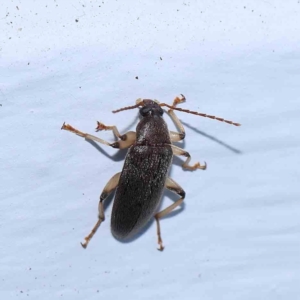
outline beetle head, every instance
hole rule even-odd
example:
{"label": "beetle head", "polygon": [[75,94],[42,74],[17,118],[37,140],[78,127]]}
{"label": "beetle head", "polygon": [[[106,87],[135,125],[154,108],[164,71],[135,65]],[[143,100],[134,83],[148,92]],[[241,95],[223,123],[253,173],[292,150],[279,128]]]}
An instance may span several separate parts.
{"label": "beetle head", "polygon": [[156,116],[162,116],[164,112],[163,110],[158,103],[152,100],[148,99],[144,99],[141,103],[143,106],[139,109],[140,114],[142,117],[158,115]]}

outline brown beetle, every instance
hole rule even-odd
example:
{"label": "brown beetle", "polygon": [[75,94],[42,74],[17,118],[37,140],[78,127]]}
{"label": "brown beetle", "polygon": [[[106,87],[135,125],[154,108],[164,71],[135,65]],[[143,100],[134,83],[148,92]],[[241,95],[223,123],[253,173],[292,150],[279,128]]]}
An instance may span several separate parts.
{"label": "brown beetle", "polygon": [[[174,110],[185,112],[225,122],[236,126],[240,126],[240,124],[213,116],[175,107],[186,100],[182,94],[181,97],[176,97],[172,106],[164,103],[147,99],[138,99],[135,105],[122,108],[113,112],[117,112],[140,107],[139,111],[141,119],[136,128],[136,132],[131,131],[121,135],[116,126],[107,126],[99,122],[96,131],[103,130],[112,130],[115,136],[119,138],[118,142],[110,143],[97,137],[80,131],[67,124],[63,124],[62,129],[70,131],[82,137],[119,149],[129,148],[124,164],[122,172],[116,174],[108,181],[101,195],[98,209],[99,213],[97,222],[89,235],[85,238],[85,242],[80,244],[85,248],[105,218],[104,211],[103,202],[114,189],[116,190],[111,219],[111,230],[113,235],[120,240],[128,239],[138,232],[153,217],[156,219],[159,251],[164,249],[162,241],[159,220],[173,210],[182,203],[185,197],[185,191],[172,179],[168,177],[168,172],[172,161],[173,155],[181,155],[186,157],[186,161],[183,163],[182,167],[189,170],[206,169],[206,164],[202,165],[199,162],[193,165],[189,165],[191,158],[188,152],[172,144],[185,138],[185,131],[182,124],[175,114]],[[164,187],[178,194],[181,197],[176,202],[159,212],[157,210],[160,204]],[[161,108],[165,106],[169,108],[168,113],[178,128],[180,132],[169,131],[167,125],[162,117],[165,110]]]}

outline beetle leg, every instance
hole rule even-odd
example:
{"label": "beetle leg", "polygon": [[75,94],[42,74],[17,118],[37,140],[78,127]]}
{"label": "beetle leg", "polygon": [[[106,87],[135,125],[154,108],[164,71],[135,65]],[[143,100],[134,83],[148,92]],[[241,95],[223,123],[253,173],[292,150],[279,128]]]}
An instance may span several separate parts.
{"label": "beetle leg", "polygon": [[183,140],[185,136],[185,135],[184,131],[182,134],[182,132],[180,133],[172,131],[169,131],[169,135],[170,135],[171,142],[177,142]]}
{"label": "beetle leg", "polygon": [[98,121],[97,120],[97,125],[96,129],[97,133],[98,131],[107,130],[112,130],[114,134],[116,137],[121,139],[122,140],[126,140],[126,134],[122,135],[119,132],[116,126],[108,126]]}
{"label": "beetle leg", "polygon": [[[135,141],[136,139],[136,133],[131,131],[126,133],[127,134],[121,135],[119,134],[121,140],[117,141],[113,143],[110,143],[93,135],[88,134],[80,131],[74,128],[70,125],[64,123],[61,129],[63,129],[74,133],[86,139],[91,140],[110,146],[114,148],[123,149],[130,147]],[[115,126],[111,126],[111,127],[115,127],[116,132],[118,132]]]}
{"label": "beetle leg", "polygon": [[116,174],[108,181],[108,182],[104,188],[100,196],[100,199],[98,207],[98,220],[89,235],[85,237],[85,242],[81,244],[83,248],[86,248],[89,242],[92,238],[101,224],[105,219],[103,202],[109,195],[117,186],[119,182],[121,172],[120,172]]}
{"label": "beetle leg", "polygon": [[97,126],[96,131],[108,130],[112,130],[115,136],[121,140],[111,144],[112,147],[122,149],[130,147],[135,141],[136,139],[136,133],[132,131],[130,131],[122,135],[119,132],[116,126],[108,126],[98,121],[97,122]]}
{"label": "beetle leg", "polygon": [[171,205],[163,210],[159,212],[154,216],[156,220],[157,225],[157,229],[158,241],[159,246],[158,250],[162,251],[164,248],[161,236],[160,226],[159,219],[160,219],[168,214],[178,206],[182,203],[185,197],[185,192],[180,185],[176,183],[173,179],[169,178],[167,178],[165,185],[166,188],[176,193],[182,197],[179,199]]}
{"label": "beetle leg", "polygon": [[130,147],[135,141],[136,139],[136,133],[132,131],[130,131],[122,135],[119,132],[116,126],[108,126],[98,121],[97,122],[97,126],[96,131],[108,130],[112,130],[115,136],[121,140],[113,144],[110,145],[113,147],[122,149]]}
{"label": "beetle leg", "polygon": [[[179,134],[178,132],[170,131],[170,137],[172,142],[177,142],[184,139],[185,137],[185,130],[182,124],[174,112],[175,111],[171,109],[167,111],[169,112],[168,113],[175,124],[178,128],[179,130]],[[185,102],[186,99],[181,93],[180,97],[176,97],[173,102],[172,106],[175,107],[179,104]]]}
{"label": "beetle leg", "polygon": [[174,156],[175,155],[182,155],[188,158],[186,160],[182,165],[182,166],[184,169],[193,170],[200,169],[205,170],[207,167],[206,162],[204,162],[204,166],[200,165],[200,163],[198,162],[192,166],[189,165],[189,163],[191,159],[191,157],[189,153],[183,149],[178,147],[174,145],[170,145],[172,148]]}

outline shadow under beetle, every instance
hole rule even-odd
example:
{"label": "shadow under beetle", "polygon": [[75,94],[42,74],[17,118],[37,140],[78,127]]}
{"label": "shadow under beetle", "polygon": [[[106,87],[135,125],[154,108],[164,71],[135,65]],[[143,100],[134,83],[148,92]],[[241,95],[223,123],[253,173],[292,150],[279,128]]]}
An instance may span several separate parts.
{"label": "shadow under beetle", "polygon": [[[138,99],[135,105],[122,108],[112,112],[114,113],[140,107],[139,111],[141,119],[136,128],[136,132],[130,131],[121,135],[116,126],[107,126],[99,122],[96,131],[107,130],[112,130],[114,134],[119,140],[113,143],[108,142],[97,137],[80,131],[64,123],[61,129],[67,130],[87,139],[119,149],[129,148],[124,164],[122,172],[115,174],[108,182],[101,193],[98,209],[98,220],[90,233],[81,244],[85,249],[101,224],[105,219],[103,202],[115,188],[116,190],[111,217],[111,232],[117,239],[122,240],[132,237],[153,217],[156,219],[159,250],[164,250],[161,234],[159,220],[173,210],[182,203],[185,197],[185,191],[172,179],[167,175],[174,155],[181,155],[187,157],[182,167],[189,170],[206,169],[206,163],[189,165],[191,158],[188,152],[172,144],[185,138],[185,129],[173,110],[176,110],[214,119],[237,126],[241,125],[222,118],[175,107],[186,100],[183,95],[174,99],[173,106],[148,99]],[[164,187],[180,195],[180,199],[161,211],[157,213]],[[170,108],[167,112],[178,128],[180,132],[169,131],[167,125],[162,117],[164,112],[163,106]]]}

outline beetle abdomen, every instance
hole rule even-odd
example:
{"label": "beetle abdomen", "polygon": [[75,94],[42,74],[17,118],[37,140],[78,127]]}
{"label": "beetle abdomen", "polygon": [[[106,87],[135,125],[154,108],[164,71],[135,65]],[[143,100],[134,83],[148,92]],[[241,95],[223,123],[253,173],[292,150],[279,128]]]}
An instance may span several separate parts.
{"label": "beetle abdomen", "polygon": [[114,236],[119,239],[125,239],[133,235],[142,227],[146,224],[155,213],[159,205],[170,165],[172,160],[173,153],[170,145],[167,144],[159,146],[155,146],[135,145],[130,148],[126,157],[114,201],[111,219],[111,229]]}

